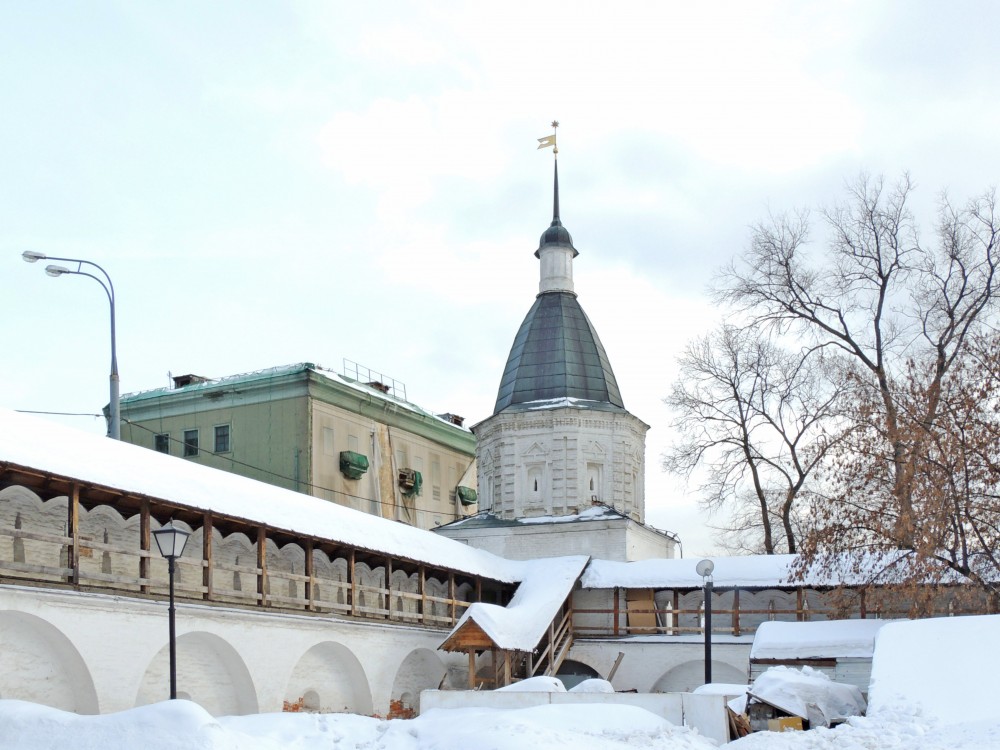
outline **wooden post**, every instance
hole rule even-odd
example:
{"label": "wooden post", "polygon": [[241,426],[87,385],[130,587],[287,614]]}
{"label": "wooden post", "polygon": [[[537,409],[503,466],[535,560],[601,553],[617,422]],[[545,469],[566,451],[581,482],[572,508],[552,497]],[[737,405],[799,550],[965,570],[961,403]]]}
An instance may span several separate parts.
{"label": "wooden post", "polygon": [[392,558],[387,556],[384,566],[384,570],[386,597],[386,619],[391,620],[392,618],[392,592],[391,587],[392,565]]}
{"label": "wooden post", "polygon": [[739,604],[739,588],[734,589],[733,598],[732,625],[733,635],[737,636],[741,635]]}
{"label": "wooden post", "polygon": [[865,590],[864,588],[860,588],[860,619],[867,619],[867,612]]}
{"label": "wooden post", "polygon": [[801,586],[796,589],[796,620],[800,622],[804,621],[803,602],[803,590]]}
{"label": "wooden post", "polygon": [[672,635],[681,634],[680,627],[680,595],[677,589],[672,589],[672,596],[673,618],[673,628],[671,632]]}
{"label": "wooden post", "polygon": [[620,590],[618,587],[614,587],[613,592],[613,633],[616,637],[620,634],[619,619],[620,595]]}
{"label": "wooden post", "polygon": [[[142,581],[148,581],[150,576],[150,557],[149,557],[151,538],[150,527],[150,514],[149,501],[143,498],[140,502],[140,517],[139,540],[141,553],[139,561],[139,576]],[[149,584],[144,582],[140,584],[140,592],[144,594],[149,594],[151,587]]]}
{"label": "wooden post", "polygon": [[[419,608],[420,620],[422,624],[427,625],[426,578],[426,569],[424,565],[420,565],[418,582],[420,599]],[[474,652],[470,652],[470,656],[474,661]]]}
{"label": "wooden post", "polygon": [[266,530],[264,527],[259,527],[257,535],[257,566],[258,570],[257,579],[257,589],[259,606],[267,606],[267,574],[266,541],[267,541]]}
{"label": "wooden post", "polygon": [[477,602],[482,602],[482,578],[477,576],[475,580],[475,594]]}
{"label": "wooden post", "polygon": [[451,623],[453,627],[457,620],[456,595],[455,577],[454,572],[449,572],[449,588],[450,610]]}
{"label": "wooden post", "polygon": [[468,652],[469,660],[469,665],[468,684],[470,690],[475,690],[476,670],[476,665],[475,648],[470,648]]}
{"label": "wooden post", "polygon": [[307,601],[306,609],[312,611],[316,608],[313,600],[314,594],[314,579],[313,556],[314,552],[313,547],[313,540],[310,539],[306,541],[305,552],[305,565],[304,574],[307,578],[304,594]]}
{"label": "wooden post", "polygon": [[349,592],[350,596],[350,612],[351,616],[356,616],[357,612],[357,589],[355,563],[355,550],[351,549],[349,557],[349,561],[348,572],[350,588]]}
{"label": "wooden post", "polygon": [[212,600],[213,596],[213,538],[213,519],[211,513],[206,512],[203,517],[203,523],[202,527],[203,535],[203,586],[205,590],[202,595],[204,600]]}
{"label": "wooden post", "polygon": [[67,581],[75,586],[79,584],[79,569],[80,551],[79,546],[80,542],[79,535],[79,484],[73,483],[68,499],[67,510],[67,536],[70,540],[67,552],[67,567],[71,569],[71,574],[67,577]]}

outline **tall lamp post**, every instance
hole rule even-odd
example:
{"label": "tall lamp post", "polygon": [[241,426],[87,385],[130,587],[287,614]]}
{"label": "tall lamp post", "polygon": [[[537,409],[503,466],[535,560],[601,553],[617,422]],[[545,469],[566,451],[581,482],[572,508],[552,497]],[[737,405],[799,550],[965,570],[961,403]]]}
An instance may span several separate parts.
{"label": "tall lamp post", "polygon": [[[60,265],[48,265],[45,270],[49,276],[56,277],[66,274],[86,276],[98,282],[106,292],[110,305],[111,355],[110,394],[108,436],[120,441],[120,412],[119,379],[116,350],[116,324],[114,287],[110,277],[102,267],[95,263],[83,259],[55,257],[32,251],[24,251],[21,256],[26,262],[33,263],[39,260],[52,260],[78,264],[75,270]],[[86,265],[100,272],[101,276],[97,276],[82,269]]]}
{"label": "tall lamp post", "polygon": [[170,700],[176,699],[176,647],[175,624],[174,585],[175,559],[181,557],[190,532],[174,526],[172,520],[165,525],[153,531],[154,538],[161,554],[168,561],[169,591],[169,608],[168,612],[169,626],[169,658],[170,680]]}
{"label": "tall lamp post", "polygon": [[696,565],[696,573],[703,578],[704,596],[704,610],[705,614],[704,631],[705,657],[705,684],[710,684],[712,680],[712,670],[711,663],[712,659],[711,650],[712,608],[712,598],[713,584],[712,573],[714,569],[714,564],[711,560],[703,559]]}

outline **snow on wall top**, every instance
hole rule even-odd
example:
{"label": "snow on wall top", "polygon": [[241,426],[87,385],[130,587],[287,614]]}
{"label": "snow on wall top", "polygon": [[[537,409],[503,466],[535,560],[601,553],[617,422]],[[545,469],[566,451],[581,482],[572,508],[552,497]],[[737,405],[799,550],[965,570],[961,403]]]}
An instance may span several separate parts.
{"label": "snow on wall top", "polygon": [[852,657],[871,658],[876,635],[881,628],[893,620],[865,620],[850,620],[806,622],[765,622],[758,626],[750,655],[750,659],[799,659]]}
{"label": "snow on wall top", "polygon": [[[584,588],[609,588],[616,587],[639,588],[701,588],[704,579],[694,570],[698,561],[693,558],[675,559],[654,559],[631,562],[594,560],[588,568],[581,581]],[[714,585],[718,587],[762,587],[787,585],[789,581],[789,571],[796,555],[755,555],[754,556],[712,558],[715,566],[713,574]]]}
{"label": "snow on wall top", "polygon": [[449,638],[461,628],[467,620],[473,620],[498,647],[507,650],[531,651],[536,647],[561,606],[567,599],[589,558],[585,556],[546,558],[527,561],[523,581],[506,607],[483,603],[472,603],[449,634]]}
{"label": "snow on wall top", "polygon": [[40,471],[134,493],[295,533],[328,539],[352,546],[509,583],[521,580],[525,570],[524,562],[508,560],[424,530],[357,511],[324,500],[108,438],[58,425],[32,416],[0,408],[0,461]]}

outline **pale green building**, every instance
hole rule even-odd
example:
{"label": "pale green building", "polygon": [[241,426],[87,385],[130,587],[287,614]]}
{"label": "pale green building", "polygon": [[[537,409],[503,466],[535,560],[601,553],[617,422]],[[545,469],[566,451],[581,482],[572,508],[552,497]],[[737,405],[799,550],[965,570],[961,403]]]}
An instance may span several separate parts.
{"label": "pale green building", "polygon": [[429,530],[476,511],[475,437],[462,424],[462,418],[451,414],[434,415],[407,401],[403,384],[357,366],[345,367],[351,376],[328,370],[311,363],[302,363],[216,379],[187,375],[173,378],[174,386],[122,396],[122,440],[158,451],[312,495],[353,508]]}

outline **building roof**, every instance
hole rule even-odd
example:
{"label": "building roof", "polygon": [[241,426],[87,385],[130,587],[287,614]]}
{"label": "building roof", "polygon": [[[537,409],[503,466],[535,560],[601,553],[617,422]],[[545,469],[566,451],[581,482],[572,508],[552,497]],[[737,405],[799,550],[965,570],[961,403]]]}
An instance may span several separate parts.
{"label": "building roof", "polygon": [[607,355],[596,331],[572,292],[554,291],[540,294],[526,316],[514,340],[500,384],[494,415],[510,407],[543,400],[570,398],[624,408],[619,389]]}
{"label": "building roof", "polygon": [[148,419],[148,413],[142,409],[154,409],[166,399],[203,398],[215,398],[225,393],[246,393],[254,389],[269,393],[287,383],[299,383],[304,389],[310,382],[327,387],[321,393],[339,393],[363,400],[376,406],[383,420],[392,412],[408,420],[408,429],[419,431],[418,425],[429,427],[434,434],[432,438],[449,445],[455,449],[470,453],[474,451],[474,437],[462,418],[448,413],[437,414],[406,400],[405,388],[401,391],[378,382],[366,382],[310,362],[303,362],[217,378],[196,377],[185,385],[160,388],[126,394],[121,397],[124,421]]}
{"label": "building roof", "polygon": [[628,522],[635,523],[629,517],[609,506],[601,504],[593,506],[574,514],[555,516],[549,515],[537,517],[508,519],[501,518],[488,511],[482,512],[453,521],[438,527],[434,531],[439,532],[443,529],[451,529],[506,528],[531,526],[577,524],[595,521]]}
{"label": "building roof", "polygon": [[478,602],[470,605],[441,647],[444,651],[462,650],[461,635],[466,630],[473,630],[476,636],[484,636],[497,648],[529,652],[534,650],[570,593],[589,559],[585,556],[534,559],[525,563],[526,573],[507,607]]}

